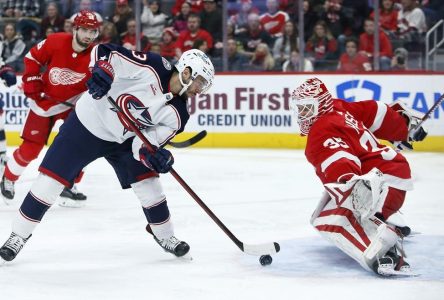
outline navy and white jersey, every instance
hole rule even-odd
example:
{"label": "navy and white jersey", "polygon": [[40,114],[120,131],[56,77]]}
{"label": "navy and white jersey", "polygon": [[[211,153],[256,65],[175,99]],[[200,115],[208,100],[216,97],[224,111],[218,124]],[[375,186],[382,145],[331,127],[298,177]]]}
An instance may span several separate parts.
{"label": "navy and white jersey", "polygon": [[[112,65],[115,74],[114,80],[108,93],[122,109],[139,127],[143,133],[154,146],[161,146],[165,144],[178,133],[182,132],[189,117],[185,98],[176,96],[169,92],[169,82],[173,72],[173,68],[169,62],[158,54],[147,52],[147,53],[132,51],[117,45],[109,44],[99,44],[93,48],[91,55],[90,68],[99,60],[106,60]],[[95,100],[89,93],[84,93],[76,105],[76,112],[80,121],[92,134],[105,141],[122,143],[135,135],[117,113],[105,96],[99,100]],[[143,142],[135,137],[133,144],[134,158],[139,159],[138,151]]]}

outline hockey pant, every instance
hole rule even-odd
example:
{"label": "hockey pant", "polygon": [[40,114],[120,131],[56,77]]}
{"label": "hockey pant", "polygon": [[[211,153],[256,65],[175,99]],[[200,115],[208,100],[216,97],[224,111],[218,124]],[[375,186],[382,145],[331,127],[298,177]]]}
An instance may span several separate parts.
{"label": "hockey pant", "polygon": [[[20,207],[19,212],[13,222],[13,232],[23,237],[29,237],[35,228],[40,222],[48,209],[53,205],[64,188],[63,184],[44,174],[40,173]],[[173,235],[173,227],[170,219],[170,215],[164,194],[158,178],[154,177],[143,180],[132,185],[134,192],[139,199],[143,207],[144,212],[148,221],[151,225],[153,231],[157,238],[161,239],[169,237]]]}
{"label": "hockey pant", "polygon": [[[11,181],[17,181],[30,163],[37,158],[43,148],[47,142],[51,131],[56,121],[65,119],[71,110],[49,117],[43,117],[36,114],[31,110],[30,110],[21,134],[23,141],[21,145],[14,151],[12,157],[7,163],[4,174],[7,179]],[[79,183],[84,173],[81,172],[74,182]]]}
{"label": "hockey pant", "polygon": [[[37,158],[44,146],[44,144],[40,144],[27,140],[23,140],[22,144],[14,151],[12,157],[8,161],[6,165],[4,175],[8,180],[13,181],[17,181],[30,163]],[[75,180],[75,184],[76,183],[80,182],[84,172],[82,171]]]}
{"label": "hockey pant", "polygon": [[[400,238],[393,227],[374,216],[363,218],[354,209],[351,196],[347,197],[343,202],[339,204],[325,191],[323,196],[311,219],[311,223],[320,233],[324,237],[360,264],[365,270],[372,271],[371,267],[374,261],[382,256],[401,239]],[[405,192],[389,187],[386,194],[382,211],[392,212],[395,209],[400,207],[399,200],[399,194],[405,195]]]}

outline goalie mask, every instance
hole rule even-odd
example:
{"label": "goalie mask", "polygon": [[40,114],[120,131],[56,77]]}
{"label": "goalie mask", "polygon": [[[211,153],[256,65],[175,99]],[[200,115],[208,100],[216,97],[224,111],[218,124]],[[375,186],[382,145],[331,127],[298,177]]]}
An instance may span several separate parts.
{"label": "goalie mask", "polygon": [[[201,86],[200,93],[207,93],[213,84],[215,71],[212,63],[208,56],[203,52],[197,49],[192,49],[184,52],[175,66],[179,73],[179,78],[182,88],[178,95],[182,95],[197,78],[201,82]],[[191,80],[187,83],[183,82],[182,73],[188,66],[191,70]]]}
{"label": "goalie mask", "polygon": [[290,106],[295,112],[297,116],[297,121],[300,127],[301,135],[308,135],[311,127],[316,120],[321,116],[332,110],[333,104],[332,97],[325,85],[319,78],[311,78],[307,80],[293,91]]}

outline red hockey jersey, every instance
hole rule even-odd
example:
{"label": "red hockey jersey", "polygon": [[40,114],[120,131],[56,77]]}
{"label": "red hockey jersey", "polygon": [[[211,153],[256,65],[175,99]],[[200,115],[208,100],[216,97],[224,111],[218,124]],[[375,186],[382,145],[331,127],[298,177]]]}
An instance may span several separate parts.
{"label": "red hockey jersey", "polygon": [[317,174],[323,183],[342,182],[353,174],[362,175],[367,173],[376,166],[384,175],[384,179],[388,185],[403,190],[408,190],[412,188],[410,168],[404,156],[391,148],[380,144],[377,139],[400,141],[407,140],[408,130],[405,119],[387,105],[373,100],[349,103],[342,100],[334,99],[334,107],[333,111],[322,116],[314,123],[309,133],[305,153],[308,160],[315,168]]}
{"label": "red hockey jersey", "polygon": [[189,50],[193,48],[193,45],[196,40],[201,39],[207,42],[207,45],[209,49],[213,48],[213,38],[206,30],[200,29],[195,33],[192,33],[188,30],[182,31],[179,35],[179,36],[176,42],[176,47],[181,49],[182,53]]}
{"label": "red hockey jersey", "polygon": [[266,13],[260,16],[260,22],[263,27],[269,34],[274,36],[278,35],[278,36],[282,35],[282,34],[284,30],[285,24],[289,19],[289,15],[285,12],[279,11],[272,15],[268,13]]}
{"label": "red hockey jersey", "polygon": [[339,63],[338,70],[345,72],[360,72],[371,71],[372,68],[369,59],[366,54],[358,53],[353,57],[351,57],[345,53],[343,53],[340,58]]}
{"label": "red hockey jersey", "polygon": [[36,102],[30,100],[30,105],[32,110],[39,115],[44,116],[50,116],[68,110],[68,106],[58,103],[67,101],[74,104],[83,92],[87,90],[86,83],[91,74],[88,68],[92,46],[80,53],[76,53],[72,47],[72,35],[67,33],[56,33],[49,36],[32,48],[27,54],[24,60],[25,68],[24,77],[37,76],[41,73],[41,69],[45,68],[42,78],[44,86],[43,91],[48,99]]}

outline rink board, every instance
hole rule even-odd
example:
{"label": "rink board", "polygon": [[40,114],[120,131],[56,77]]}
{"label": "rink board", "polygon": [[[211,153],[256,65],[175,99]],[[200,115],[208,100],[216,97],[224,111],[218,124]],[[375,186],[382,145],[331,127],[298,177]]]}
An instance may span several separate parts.
{"label": "rink board", "polygon": [[[209,94],[197,96],[189,99],[190,119],[186,127],[187,131],[177,137],[176,141],[185,140],[203,129],[208,132],[207,137],[194,146],[199,147],[271,148],[304,148],[306,139],[301,137],[294,117],[288,106],[292,90],[312,74],[280,74],[220,74],[216,77],[215,84]],[[401,100],[409,106],[421,112],[426,112],[441,95],[444,75],[440,74],[388,74],[318,74],[317,76],[326,83],[334,97],[355,101],[372,99],[386,103]],[[10,88],[0,87],[0,101],[4,106],[8,145],[18,145],[20,141],[19,133],[26,116],[29,105],[26,97],[16,87]],[[444,151],[444,103],[442,103],[426,123],[430,135],[424,142],[415,144],[415,150],[426,151]],[[51,141],[56,133],[51,136]]]}

